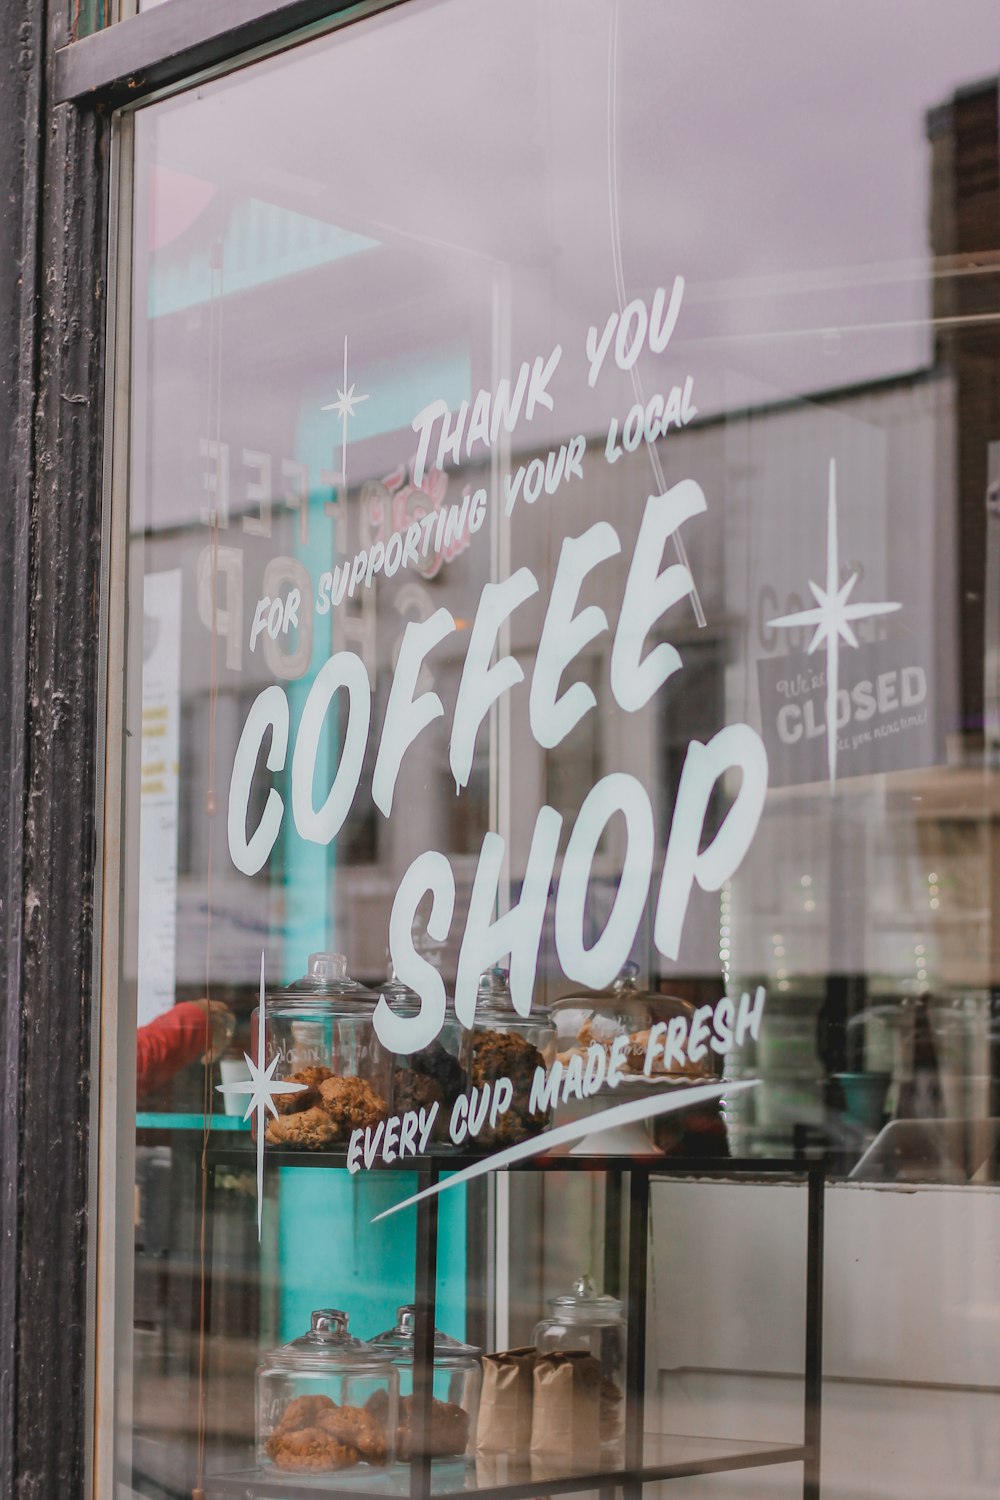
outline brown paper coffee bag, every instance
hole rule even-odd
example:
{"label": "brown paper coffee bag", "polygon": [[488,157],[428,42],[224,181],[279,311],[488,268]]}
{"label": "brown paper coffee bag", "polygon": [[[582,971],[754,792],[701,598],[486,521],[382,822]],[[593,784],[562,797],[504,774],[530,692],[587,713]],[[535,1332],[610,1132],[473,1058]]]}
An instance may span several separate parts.
{"label": "brown paper coffee bag", "polygon": [[600,1362],[585,1350],[564,1353],[555,1352],[539,1356],[535,1365],[531,1449],[533,1477],[543,1465],[551,1477],[561,1470],[577,1472],[599,1470],[601,1455],[600,1406],[602,1375]]}
{"label": "brown paper coffee bag", "polygon": [[476,1438],[476,1451],[480,1454],[527,1454],[531,1443],[533,1395],[532,1377],[537,1355],[533,1346],[504,1352],[484,1355],[482,1361],[482,1384]]}

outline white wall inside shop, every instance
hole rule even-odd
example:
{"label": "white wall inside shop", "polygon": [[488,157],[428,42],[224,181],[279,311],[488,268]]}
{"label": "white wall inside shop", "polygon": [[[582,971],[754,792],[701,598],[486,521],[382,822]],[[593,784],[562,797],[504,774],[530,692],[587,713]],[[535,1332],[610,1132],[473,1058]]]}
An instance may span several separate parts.
{"label": "white wall inside shop", "polygon": [[[843,1184],[829,1188],[826,1197],[822,1496],[831,1500],[993,1500],[1000,1488],[1000,1192],[990,1187],[882,1189]],[[793,1442],[801,1440],[806,1246],[804,1191],[794,1188],[687,1181],[653,1185],[649,1389],[658,1391],[658,1411],[646,1418],[667,1432]],[[794,1465],[669,1484],[668,1500],[765,1495],[774,1500],[801,1494],[801,1468]]]}

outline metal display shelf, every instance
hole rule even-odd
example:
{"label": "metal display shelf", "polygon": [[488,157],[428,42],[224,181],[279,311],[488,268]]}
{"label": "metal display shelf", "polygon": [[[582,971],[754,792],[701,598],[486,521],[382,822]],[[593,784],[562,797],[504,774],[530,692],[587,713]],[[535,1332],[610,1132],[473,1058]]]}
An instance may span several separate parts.
{"label": "metal display shelf", "polygon": [[[424,1455],[388,1470],[353,1469],[338,1475],[298,1475],[275,1470],[252,1469],[205,1475],[205,1500],[290,1500],[301,1495],[338,1500],[454,1500],[459,1496],[480,1495],[496,1500],[528,1500],[532,1496],[622,1489],[627,1500],[638,1500],[644,1483],[797,1462],[803,1466],[803,1500],[820,1500],[824,1166],[820,1160],[586,1156],[549,1154],[500,1169],[516,1172],[593,1172],[607,1178],[605,1215],[607,1249],[618,1244],[621,1215],[628,1214],[628,1247],[624,1283],[628,1327],[624,1464],[620,1469],[577,1472],[529,1463],[518,1457],[472,1462],[432,1460],[426,1455],[431,1415],[433,1332],[436,1321],[438,1194],[420,1200],[416,1206],[414,1413],[415,1450]],[[647,1268],[651,1182],[681,1177],[740,1182],[804,1182],[807,1192],[803,1441],[797,1445],[644,1432]],[[416,1173],[419,1192],[483,1157],[443,1153],[375,1167],[372,1171]],[[275,1150],[265,1153],[270,1167],[346,1170],[346,1153]],[[209,1148],[208,1190],[211,1194],[215,1168],[247,1164],[251,1150],[231,1144]]]}

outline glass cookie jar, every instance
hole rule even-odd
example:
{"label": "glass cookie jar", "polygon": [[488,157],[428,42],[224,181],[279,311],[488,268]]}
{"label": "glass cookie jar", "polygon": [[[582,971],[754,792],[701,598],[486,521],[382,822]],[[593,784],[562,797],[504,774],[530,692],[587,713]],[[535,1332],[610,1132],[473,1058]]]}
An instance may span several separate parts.
{"label": "glass cookie jar", "polygon": [[[481,1384],[480,1350],[434,1329],[432,1396],[428,1449],[431,1459],[454,1457],[472,1458]],[[418,1451],[419,1436],[413,1428],[413,1382],[416,1309],[411,1305],[398,1308],[396,1326],[371,1340],[373,1347],[391,1354],[399,1372],[400,1394],[396,1447],[396,1458],[407,1463]]]}
{"label": "glass cookie jar", "polygon": [[557,1034],[557,1054],[567,1066],[576,1054],[585,1057],[592,1044],[598,1042],[609,1054],[615,1041],[624,1037],[626,1045],[620,1052],[623,1071],[636,1078],[704,1078],[711,1069],[702,1062],[679,1061],[675,1053],[666,1059],[662,1046],[654,1048],[650,1072],[646,1075],[645,1064],[651,1028],[661,1022],[667,1025],[676,1017],[683,1018],[685,1036],[695,1012],[694,1006],[682,999],[644,990],[638,984],[638,967],[632,962],[625,964],[609,988],[601,991],[584,991],[564,996],[552,1005],[552,1015]]}
{"label": "glass cookie jar", "polygon": [[[274,1080],[303,1085],[298,1091],[274,1095],[278,1118],[268,1116],[265,1139],[270,1145],[303,1150],[346,1149],[354,1129],[375,1124],[388,1116],[391,1093],[391,1058],[374,1034],[373,1013],[379,996],[348,977],[346,957],[335,953],[311,954],[306,976],[266,998],[265,1056],[268,1062],[277,1057]],[[254,1013],[251,1044],[257,1056],[259,1012]]]}
{"label": "glass cookie jar", "polygon": [[[660,1094],[663,1088],[703,1081],[712,1077],[712,1053],[692,1063],[684,1050],[663,1046],[673,1020],[683,1039],[688,1036],[696,1008],[683,999],[644,990],[639,986],[637,965],[628,962],[606,990],[576,992],[560,998],[551,1008],[557,1035],[557,1057],[565,1072],[558,1123],[565,1123],[628,1101]],[[656,1129],[641,1121],[585,1138],[578,1150],[614,1154],[640,1154],[657,1150],[654,1140]]]}
{"label": "glass cookie jar", "polygon": [[[524,1018],[514,1010],[506,970],[495,966],[479,977],[475,1021],[471,1040],[469,1076],[471,1087],[479,1093],[469,1109],[470,1131],[466,1149],[500,1149],[539,1134],[551,1120],[551,1106],[536,1099],[532,1109],[532,1088],[538,1068],[548,1069],[555,1057],[555,1031],[547,1009],[534,1009]],[[492,1104],[504,1079],[514,1090],[507,1109],[493,1117]],[[484,1122],[476,1134],[472,1129],[476,1107],[484,1108]],[[490,1086],[490,1104],[484,1104],[484,1088]]]}
{"label": "glass cookie jar", "polygon": [[[469,1062],[469,1034],[459,1023],[450,1004],[439,1036],[428,1046],[414,1053],[394,1055],[392,1074],[392,1112],[401,1115],[407,1111],[439,1105],[431,1136],[430,1150],[452,1147],[449,1128],[454,1104],[465,1091]],[[398,979],[390,960],[382,995],[396,1015],[408,1017],[418,1014],[421,1003],[419,996]]]}
{"label": "glass cookie jar", "polygon": [[536,1325],[533,1338],[538,1355],[589,1355],[600,1364],[600,1385],[598,1415],[602,1467],[619,1466],[624,1457],[624,1405],[626,1370],[626,1328],[621,1301],[611,1296],[598,1294],[590,1276],[581,1276],[575,1281],[572,1292],[548,1300],[550,1314]]}
{"label": "glass cookie jar", "polygon": [[313,1311],[309,1332],[263,1356],[257,1368],[257,1448],[259,1465],[295,1473],[323,1473],[365,1465],[382,1468],[394,1461],[398,1404],[399,1376],[391,1355],[349,1335],[347,1314],[338,1310]]}

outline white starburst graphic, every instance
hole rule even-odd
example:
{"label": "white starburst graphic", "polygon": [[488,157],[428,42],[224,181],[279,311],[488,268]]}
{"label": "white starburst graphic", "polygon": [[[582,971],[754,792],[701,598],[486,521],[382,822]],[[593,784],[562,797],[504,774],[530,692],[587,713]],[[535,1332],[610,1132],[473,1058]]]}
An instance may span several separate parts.
{"label": "white starburst graphic", "polygon": [[348,339],[345,334],[344,343],[344,364],[343,387],[338,390],[338,400],[322,407],[322,411],[334,411],[340,416],[342,423],[342,452],[341,481],[346,495],[347,485],[346,459],[348,436],[348,419],[356,416],[356,406],[361,402],[370,398],[367,394],[356,394],[355,382],[348,384]]}
{"label": "white starburst graphic", "polygon": [[303,1083],[274,1081],[273,1074],[279,1060],[277,1054],[265,1068],[265,956],[262,950],[259,1004],[258,1057],[256,1065],[248,1054],[243,1054],[251,1076],[248,1081],[216,1085],[217,1090],[224,1094],[250,1094],[250,1099],[243,1117],[245,1121],[255,1112],[257,1164],[257,1209],[258,1239],[260,1242],[262,1221],[264,1142],[267,1110],[277,1119],[278,1112],[274,1104],[274,1096],[299,1092],[307,1086]]}
{"label": "white starburst graphic", "polygon": [[855,649],[859,644],[849,621],[867,619],[899,610],[902,606],[899,602],[847,603],[848,599],[857,581],[858,573],[853,573],[844,584],[838,587],[839,569],[835,459],[831,458],[829,468],[826,589],[822,588],[810,579],[809,585],[818,607],[770,620],[770,625],[786,628],[815,624],[816,630],[808,648],[810,655],[825,641],[827,658],[826,679],[826,713],[828,770],[831,793],[836,783],[837,749],[836,707],[839,688],[839,662],[840,640]]}

